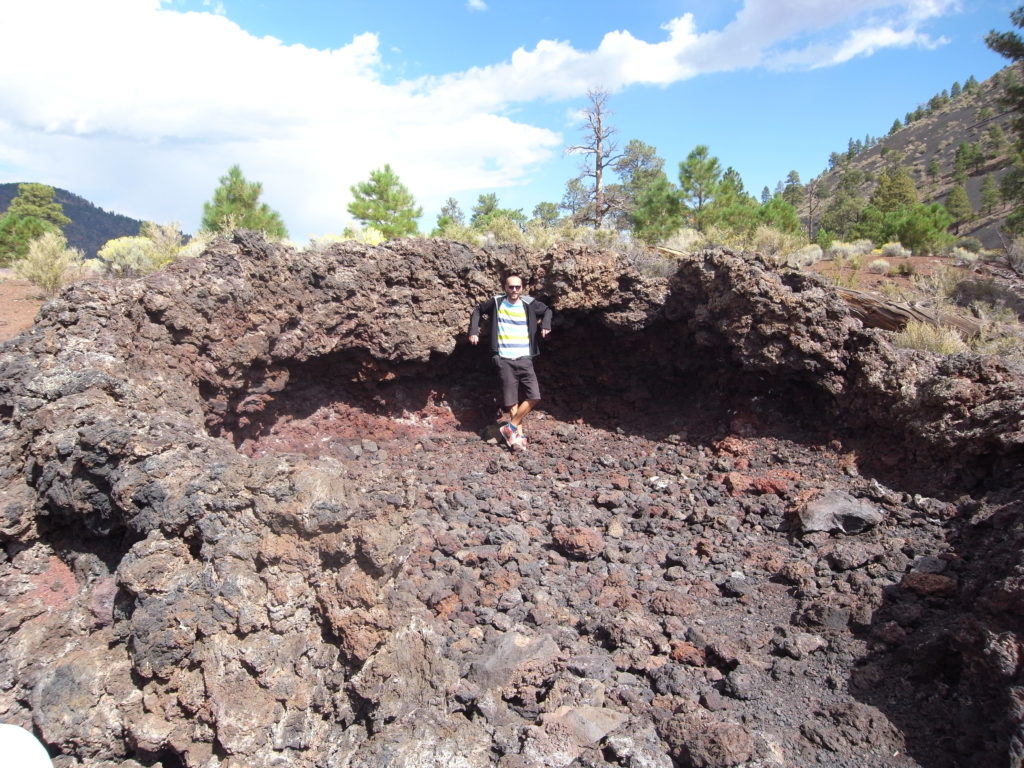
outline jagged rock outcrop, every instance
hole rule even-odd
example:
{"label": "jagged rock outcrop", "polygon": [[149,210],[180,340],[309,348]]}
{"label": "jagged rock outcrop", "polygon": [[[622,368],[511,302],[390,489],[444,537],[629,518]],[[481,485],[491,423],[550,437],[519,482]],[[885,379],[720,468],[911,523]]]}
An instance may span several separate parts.
{"label": "jagged rock outcrop", "polygon": [[[755,256],[713,250],[681,260],[669,278],[646,277],[614,254],[563,245],[545,254],[432,240],[400,240],[377,248],[351,243],[302,254],[240,231],[203,255],[141,280],[82,282],[45,306],[36,325],[0,352],[0,594],[0,718],[34,728],[63,766],[342,766],[761,765],[950,765],[963,754],[1002,761],[1011,743],[1020,671],[1020,523],[993,549],[997,521],[1019,520],[1024,444],[1022,376],[993,360],[936,357],[892,349],[881,332],[865,330],[824,283],[799,273],[776,273]],[[530,426],[531,451],[516,460],[480,439],[493,382],[483,353],[462,343],[469,312],[513,269],[556,307],[557,323],[539,364],[548,412]],[[801,511],[832,492],[875,505],[865,528],[800,531]],[[957,727],[957,748],[936,750],[938,728]],[[929,678],[928,663],[956,665],[957,675]],[[895,676],[907,666],[917,671],[916,684]]]}

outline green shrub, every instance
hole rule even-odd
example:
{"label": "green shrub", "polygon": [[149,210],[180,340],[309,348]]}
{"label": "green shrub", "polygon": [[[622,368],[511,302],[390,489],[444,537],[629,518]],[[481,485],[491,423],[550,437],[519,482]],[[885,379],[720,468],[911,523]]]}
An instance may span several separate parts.
{"label": "green shrub", "polygon": [[182,237],[179,224],[175,221],[165,225],[157,224],[153,222],[144,222],[140,228],[140,236],[148,239],[153,243],[152,272],[171,263],[177,258],[182,246]]}
{"label": "green shrub", "polygon": [[107,273],[119,277],[132,277],[147,274],[159,268],[160,255],[154,242],[147,237],[139,236],[127,236],[110,240],[99,250],[97,254]]}
{"label": "green shrub", "polygon": [[823,228],[818,230],[815,237],[814,242],[820,246],[827,254],[828,250],[835,241],[835,236],[831,232]]}
{"label": "green shrub", "polygon": [[176,255],[176,259],[189,258],[193,258],[197,257],[203,253],[213,238],[209,233],[199,232],[186,243],[179,248]]}
{"label": "green shrub", "polygon": [[88,269],[81,250],[67,247],[66,238],[58,231],[48,231],[29,243],[26,255],[13,261],[12,265],[16,274],[41,289],[46,297],[54,296],[69,282],[80,277]]}
{"label": "green shrub", "polygon": [[333,235],[320,236],[310,241],[316,246],[325,247],[336,242],[353,241],[375,246],[384,243],[387,238],[380,230],[369,224],[365,227],[346,227],[340,237]]}

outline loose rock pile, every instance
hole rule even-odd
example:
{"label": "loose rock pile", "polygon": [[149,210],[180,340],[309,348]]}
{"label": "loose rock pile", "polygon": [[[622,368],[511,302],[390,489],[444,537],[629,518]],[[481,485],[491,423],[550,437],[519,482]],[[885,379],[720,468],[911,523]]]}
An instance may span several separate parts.
{"label": "loose rock pile", "polygon": [[[644,277],[613,254],[566,247],[543,254],[414,240],[301,254],[240,232],[198,258],[142,280],[84,283],[47,305],[32,330],[0,349],[0,595],[0,720],[35,729],[61,767],[446,766],[1000,766],[1022,757],[1021,619],[1024,597],[1021,521],[1024,378],[994,361],[898,352],[877,332],[863,330],[822,283],[797,273],[776,274],[754,256],[712,250],[681,261],[670,279]],[[506,270],[517,270],[556,310],[556,327],[538,363],[546,403],[528,425],[529,451],[510,455],[494,439],[493,378],[485,353],[461,343],[470,308],[490,293]]]}

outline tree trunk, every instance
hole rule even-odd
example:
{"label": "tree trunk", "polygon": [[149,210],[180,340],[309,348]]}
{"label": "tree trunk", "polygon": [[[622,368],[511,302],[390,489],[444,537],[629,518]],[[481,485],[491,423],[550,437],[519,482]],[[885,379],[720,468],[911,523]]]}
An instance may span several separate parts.
{"label": "tree trunk", "polygon": [[978,336],[982,327],[980,322],[948,312],[940,312],[913,302],[896,302],[885,300],[871,294],[843,287],[836,287],[835,291],[849,306],[853,314],[863,322],[865,326],[893,331],[902,330],[911,319],[931,325],[952,327],[969,337]]}

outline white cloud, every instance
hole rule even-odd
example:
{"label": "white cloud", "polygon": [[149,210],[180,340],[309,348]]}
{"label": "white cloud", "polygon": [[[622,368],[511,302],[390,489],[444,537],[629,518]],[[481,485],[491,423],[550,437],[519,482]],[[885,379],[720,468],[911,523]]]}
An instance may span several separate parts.
{"label": "white cloud", "polygon": [[[575,99],[596,85],[615,90],[634,85],[667,85],[702,73],[753,67],[814,67],[835,64],[891,46],[936,45],[921,29],[925,21],[958,9],[954,0],[746,0],[733,21],[722,29],[700,32],[689,13],[665,23],[663,40],[645,42],[626,30],[609,31],[594,50],[582,51],[565,41],[543,40],[512,52],[507,60],[441,76],[387,83],[382,78],[381,42],[374,33],[361,33],[339,49],[321,50],[250,35],[222,14],[223,3],[203,0],[216,13],[175,11],[166,0],[36,0],[8,4],[0,37],[0,168],[12,168],[13,180],[38,180],[63,186],[132,216],[197,224],[200,207],[229,165],[238,162],[248,177],[263,182],[267,202],[280,211],[296,239],[343,229],[350,186],[387,161],[427,208],[460,191],[498,188],[523,182],[542,163],[561,154],[563,135],[510,116],[514,104]],[[467,0],[467,8],[485,10],[484,0]]]}
{"label": "white cloud", "polygon": [[467,0],[466,7],[468,10],[476,12],[485,11],[489,8],[484,0]]}

